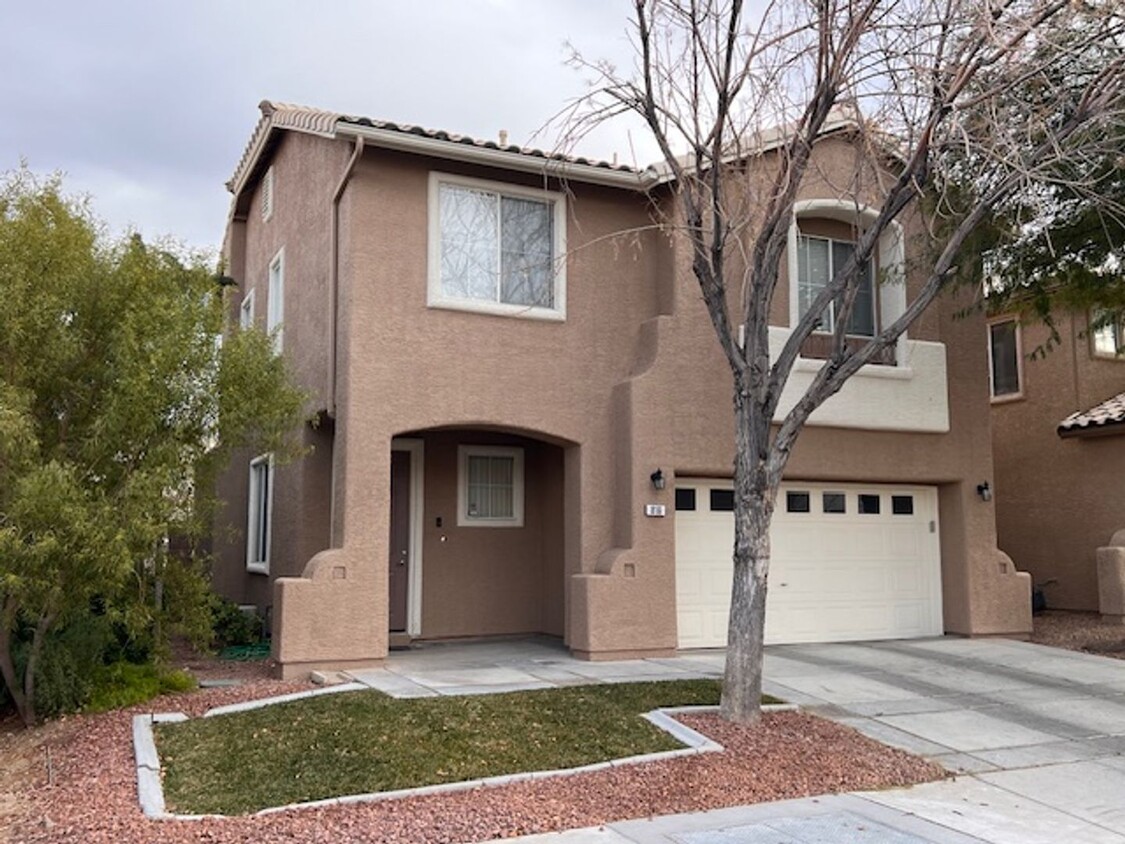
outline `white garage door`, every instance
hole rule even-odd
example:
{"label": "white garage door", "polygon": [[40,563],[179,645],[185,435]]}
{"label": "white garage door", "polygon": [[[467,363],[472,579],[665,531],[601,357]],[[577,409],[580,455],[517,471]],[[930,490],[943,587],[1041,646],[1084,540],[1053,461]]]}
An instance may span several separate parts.
{"label": "white garage door", "polygon": [[[918,637],[943,633],[936,487],[921,487],[787,482],[782,485],[771,529],[772,550],[765,632],[767,643],[819,642]],[[725,646],[732,576],[733,500],[730,481],[677,479],[676,487],[676,584],[680,648]]]}

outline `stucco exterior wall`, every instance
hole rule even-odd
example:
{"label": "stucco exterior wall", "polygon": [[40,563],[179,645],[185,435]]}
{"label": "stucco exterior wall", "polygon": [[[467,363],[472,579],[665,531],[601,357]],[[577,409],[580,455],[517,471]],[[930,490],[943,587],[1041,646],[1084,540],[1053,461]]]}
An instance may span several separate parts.
{"label": "stucco exterior wall", "polygon": [[1044,325],[1021,325],[1022,365],[1022,397],[992,404],[993,440],[996,464],[997,529],[1001,548],[1042,585],[1049,608],[1098,610],[1096,548],[1106,545],[1114,533],[1125,526],[1125,436],[1060,439],[1056,426],[1072,412],[1085,410],[1125,390],[1125,359],[1108,359],[1093,355],[1084,314],[1065,314],[1057,320],[1061,341],[1043,356],[1027,357],[1050,338]]}
{"label": "stucco exterior wall", "polygon": [[[421,437],[426,443],[422,635],[434,637],[532,631],[561,634],[575,652],[597,658],[673,652],[676,644],[674,476],[730,476],[733,452],[731,380],[699,295],[684,242],[654,229],[648,197],[579,183],[567,186],[567,309],[565,321],[547,321],[427,307],[428,180],[431,170],[555,190],[553,181],[377,149],[366,150],[341,199],[338,362],[331,460],[333,515],[328,547],[305,565],[302,578],[278,580],[273,599],[285,631],[274,651],[293,670],[319,663],[368,664],[388,653],[387,578],[390,449],[394,437]],[[976,497],[976,484],[993,478],[983,326],[979,318],[952,319],[960,303],[945,300],[911,330],[911,337],[944,345],[947,426],[926,432],[910,421],[879,431],[812,424],[801,437],[787,474],[793,478],[939,485],[946,630],[968,635],[1028,630],[1028,582],[996,548],[992,507]],[[526,442],[528,503],[539,528],[506,537],[452,531],[456,443],[485,432]],[[834,140],[823,147],[802,199],[838,198],[829,178],[853,153]],[[315,380],[325,352],[290,343],[300,377]],[[335,150],[321,162],[322,180],[343,168],[347,144],[316,141]],[[787,271],[784,265],[772,320],[786,326],[790,315]],[[273,253],[249,236],[246,253],[267,262]],[[287,487],[302,497],[330,475],[321,464],[307,488]],[[653,490],[648,475],[659,466],[670,480],[664,491]],[[813,217],[808,230],[838,232],[838,222]],[[645,518],[643,505],[665,503],[666,518]],[[293,554],[308,552],[317,542],[292,540]],[[840,395],[830,401],[862,403],[866,397]],[[918,287],[917,269],[909,268],[907,285]],[[664,197],[665,212],[675,215],[674,197]],[[907,256],[921,254],[921,243],[907,244]],[[501,543],[508,543],[502,567],[496,564]]]}

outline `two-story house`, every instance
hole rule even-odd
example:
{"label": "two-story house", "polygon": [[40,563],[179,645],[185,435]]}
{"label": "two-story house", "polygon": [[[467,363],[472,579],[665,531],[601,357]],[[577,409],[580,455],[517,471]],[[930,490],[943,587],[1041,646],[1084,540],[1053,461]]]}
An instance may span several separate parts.
{"label": "two-story house", "polygon": [[1114,533],[1125,528],[1125,358],[1125,333],[1120,325],[1097,326],[1086,313],[1072,312],[1056,315],[1057,342],[1052,342],[1050,329],[1039,321],[1022,324],[1013,314],[990,319],[988,328],[999,545],[1018,565],[1032,575],[1051,609],[1099,610],[1097,548],[1109,545]]}
{"label": "two-story house", "polygon": [[[231,303],[232,322],[278,329],[278,347],[313,397],[320,424],[303,432],[311,454],[276,468],[269,455],[247,455],[222,482],[227,506],[217,527],[215,584],[222,593],[272,612],[275,654],[286,673],[378,663],[394,642],[535,633],[560,637],[575,654],[593,659],[640,657],[725,644],[733,538],[731,382],[690,269],[688,245],[655,223],[677,209],[673,186],[661,174],[355,117],[269,102],[229,186],[233,196],[225,252],[240,297]],[[1030,584],[996,546],[994,509],[977,491],[993,479],[986,355],[980,321],[953,318],[956,302],[938,303],[881,364],[868,366],[814,415],[791,460],[774,523],[767,634],[771,643],[957,635],[1024,634],[1030,630]],[[854,166],[856,152],[845,124],[822,137],[790,228],[787,260],[771,319],[777,344],[849,249],[878,196],[841,196],[822,175]],[[916,281],[910,268],[918,233],[898,228],[884,236],[854,315],[852,333],[869,335],[901,312]],[[782,413],[819,367],[814,341],[795,368]]]}

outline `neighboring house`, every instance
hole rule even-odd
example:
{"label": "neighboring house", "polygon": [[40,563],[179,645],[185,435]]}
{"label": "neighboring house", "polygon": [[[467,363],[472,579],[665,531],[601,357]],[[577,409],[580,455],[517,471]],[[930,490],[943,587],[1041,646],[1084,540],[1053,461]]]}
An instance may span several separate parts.
{"label": "neighboring house", "polygon": [[[674,215],[675,199],[660,173],[559,156],[361,118],[268,102],[234,178],[225,253],[242,298],[232,303],[232,323],[279,327],[278,346],[313,397],[320,424],[303,432],[311,454],[276,469],[269,455],[246,455],[222,481],[228,507],[217,531],[215,583],[227,596],[272,611],[275,653],[288,676],[316,667],[376,664],[392,644],[411,640],[540,633],[561,638],[575,654],[593,659],[640,657],[725,644],[733,530],[731,383],[693,277],[686,243],[654,227],[653,207]],[[772,643],[941,635],[1027,634],[1031,584],[996,547],[993,508],[976,490],[993,476],[981,321],[953,318],[960,305],[943,300],[921,319],[886,362],[867,367],[813,416],[792,457],[775,519],[767,636]],[[844,123],[819,140],[791,230],[785,277],[774,301],[772,338],[782,344],[806,297],[847,252],[877,196],[841,196],[821,174],[849,171],[856,155]],[[867,335],[901,313],[915,278],[902,279],[916,246],[911,231],[885,235],[852,330]],[[783,412],[819,367],[815,336],[793,373]]]}
{"label": "neighboring house", "polygon": [[1000,547],[1041,586],[1048,607],[1081,610],[1098,610],[1097,547],[1108,545],[1113,533],[1125,527],[1125,356],[1125,332],[1113,325],[1091,331],[1087,314],[1071,313],[1056,318],[1059,341],[1047,349],[1051,331],[1041,323],[1021,325],[1015,316],[994,317],[988,325],[991,382],[997,528]]}

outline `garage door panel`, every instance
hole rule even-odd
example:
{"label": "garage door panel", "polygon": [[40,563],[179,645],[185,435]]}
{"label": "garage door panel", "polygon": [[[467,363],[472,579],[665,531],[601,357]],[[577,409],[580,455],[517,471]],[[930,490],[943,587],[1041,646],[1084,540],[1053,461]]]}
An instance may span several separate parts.
{"label": "garage door panel", "polygon": [[[941,634],[940,555],[936,530],[936,488],[812,483],[783,485],[771,532],[772,558],[767,601],[766,638],[769,643],[835,641],[924,636]],[[698,510],[676,513],[677,583],[681,647],[709,647],[725,645],[730,596],[733,513],[709,511],[710,488],[725,488],[721,481],[683,481],[682,485],[697,487]],[[785,513],[787,490],[809,493],[810,513]],[[843,494],[846,513],[824,513],[824,493]],[[910,502],[913,513],[894,512],[895,497]]]}

